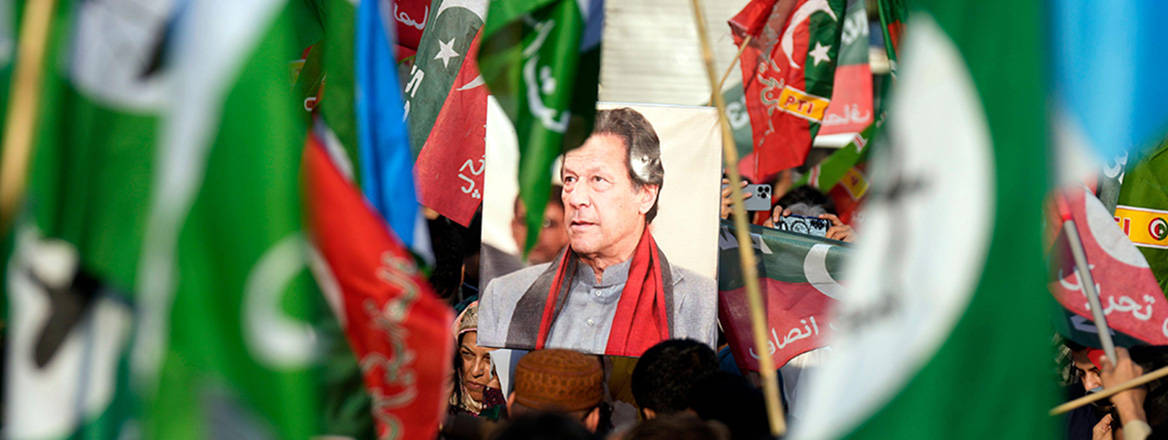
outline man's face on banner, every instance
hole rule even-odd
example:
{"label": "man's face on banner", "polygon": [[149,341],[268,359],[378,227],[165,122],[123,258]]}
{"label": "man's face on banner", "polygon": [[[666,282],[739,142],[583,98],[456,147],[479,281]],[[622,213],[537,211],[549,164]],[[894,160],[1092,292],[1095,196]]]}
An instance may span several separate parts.
{"label": "man's face on banner", "polygon": [[622,253],[631,252],[639,241],[638,228],[644,220],[644,214],[652,207],[657,191],[657,186],[644,185],[637,189],[630,177],[626,162],[626,148],[621,138],[610,134],[592,135],[581,147],[568,152],[565,156],[562,169],[563,185],[563,199],[570,245],[575,252],[587,257],[626,258]]}

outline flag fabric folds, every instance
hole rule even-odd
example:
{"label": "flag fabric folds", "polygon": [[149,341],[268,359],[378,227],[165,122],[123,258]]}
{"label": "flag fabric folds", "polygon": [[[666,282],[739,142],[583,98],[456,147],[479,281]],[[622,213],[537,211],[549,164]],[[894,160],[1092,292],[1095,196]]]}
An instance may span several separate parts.
{"label": "flag fabric folds", "polygon": [[840,50],[846,0],[801,0],[795,1],[753,0],[729,22],[736,45],[741,46],[748,35],[752,38],[741,57],[742,82],[753,133],[753,150],[746,176],[753,181],[764,181],[784,169],[802,165],[823,120],[832,95],[834,76]]}
{"label": "flag fabric folds", "polygon": [[802,391],[791,438],[1055,438],[1056,421],[1046,414],[1058,394],[1049,370],[1052,355],[1041,229],[1041,206],[1048,184],[1042,59],[1041,6],[1007,1],[921,0],[906,24],[898,81],[885,129],[891,141],[873,156],[873,174],[866,204],[862,238],[845,273],[848,284],[833,315],[832,351]]}
{"label": "flag fabric folds", "polygon": [[389,226],[408,247],[415,249],[426,255],[430,254],[428,233],[418,207],[414,183],[413,158],[410,153],[408,133],[404,124],[400,86],[397,80],[397,67],[392,50],[393,37],[383,20],[388,13],[382,10],[389,3],[373,0],[362,0],[358,6],[356,22],[355,63],[356,94],[355,98],[357,123],[359,165],[363,181],[362,189],[366,197],[385,219]]}
{"label": "flag fabric folds", "polygon": [[868,190],[867,164],[870,151],[869,147],[878,125],[874,123],[853,136],[853,140],[814,166],[796,182],[793,186],[809,185],[823,192],[833,201],[839,218],[846,223],[851,224]]}
{"label": "flag fabric folds", "polygon": [[445,383],[452,370],[448,357],[453,351],[453,338],[449,331],[454,313],[432,291],[417,271],[412,258],[352,184],[336,166],[317,137],[310,134],[305,151],[304,163],[313,240],[323,261],[316,271],[326,294],[333,302],[353,351],[357,356],[372,402],[379,438],[394,439],[432,438],[436,435],[446,397]]}
{"label": "flag fabric folds", "polygon": [[515,127],[519,146],[519,194],[527,210],[526,220],[528,233],[523,252],[536,244],[551,188],[551,170],[554,159],[566,149],[579,145],[589,134],[595,112],[600,60],[600,42],[604,6],[601,0],[580,1],[562,0],[520,0],[511,2],[491,2],[484,26],[479,56],[479,68],[488,88]]}
{"label": "flag fabric folds", "polygon": [[869,30],[867,10],[863,0],[849,0],[843,22],[840,43],[839,59],[835,70],[831,101],[827,108],[818,135],[849,133],[859,133],[874,121],[872,72],[869,64],[868,47]]}
{"label": "flag fabric folds", "polygon": [[[829,310],[836,302],[845,259],[849,257],[850,249],[841,242],[751,225],[751,245],[759,262],[759,276],[767,318],[768,355],[772,357],[777,369],[796,356],[824,345],[830,332]],[[751,324],[738,252],[738,244],[732,223],[723,221],[719,234],[719,318],[736,363],[743,370],[758,371],[758,359],[761,355],[754,346]]]}

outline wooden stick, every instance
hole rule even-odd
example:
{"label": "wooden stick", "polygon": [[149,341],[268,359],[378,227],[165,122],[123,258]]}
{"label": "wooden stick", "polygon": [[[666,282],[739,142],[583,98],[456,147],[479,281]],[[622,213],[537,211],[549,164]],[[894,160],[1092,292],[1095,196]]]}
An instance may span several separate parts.
{"label": "wooden stick", "polygon": [[750,43],[753,36],[748,34],[744,39],[726,70],[722,76],[715,90],[713,90],[709,103],[713,103],[714,101],[713,95],[720,95],[725,83],[732,72],[735,66],[739,61],[745,49]]}
{"label": "wooden stick", "polygon": [[1168,366],[1166,366],[1145,374],[1110,388],[1078,398],[1060,405],[1050,410],[1049,414],[1053,416],[1067,412],[1090,403],[1110,397],[1120,392],[1143,385],[1161,378],[1168,376]]}
{"label": "wooden stick", "polygon": [[[753,247],[751,243],[741,188],[741,179],[737,166],[738,156],[731,129],[725,114],[725,103],[721,94],[714,92],[713,97],[722,132],[723,155],[732,190],[732,207],[745,288],[749,303],[754,345],[758,353],[769,353],[767,340],[766,317],[760,289]],[[768,354],[758,357],[759,372],[762,383],[771,434],[777,437],[785,434],[786,428],[777,382],[777,377],[773,359]],[[692,0],[695,21],[701,46],[703,60],[711,87],[717,87],[717,80],[713,60],[713,56],[700,7],[699,0]]]}
{"label": "wooden stick", "polygon": [[32,139],[37,117],[45,49],[55,0],[31,0],[26,4],[19,41],[18,55],[10,88],[10,98],[4,134],[3,151],[0,161],[0,231],[5,231],[15,215],[25,192],[28,164],[32,148]]}

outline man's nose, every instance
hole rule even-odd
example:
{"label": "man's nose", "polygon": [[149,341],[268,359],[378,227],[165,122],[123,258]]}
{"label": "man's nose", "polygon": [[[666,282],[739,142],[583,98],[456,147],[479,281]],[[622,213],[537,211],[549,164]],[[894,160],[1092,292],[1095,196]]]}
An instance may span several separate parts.
{"label": "man's nose", "polygon": [[589,193],[586,185],[576,184],[571,192],[566,192],[564,197],[568,199],[567,202],[570,206],[575,207],[584,206],[590,203]]}

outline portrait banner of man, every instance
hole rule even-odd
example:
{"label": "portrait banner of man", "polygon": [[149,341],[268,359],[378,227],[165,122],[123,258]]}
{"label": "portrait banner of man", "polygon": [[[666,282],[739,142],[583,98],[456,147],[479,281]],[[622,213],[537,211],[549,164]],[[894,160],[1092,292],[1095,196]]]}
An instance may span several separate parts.
{"label": "portrait banner of man", "polygon": [[481,266],[479,345],[524,350],[562,347],[594,354],[636,356],[663,339],[688,338],[716,345],[716,281],[718,203],[720,191],[720,136],[715,109],[706,107],[600,103],[592,135],[559,158],[553,172],[553,186],[538,243],[523,261],[520,246],[527,232],[522,220],[525,208],[517,198],[517,148],[513,130],[504,118],[493,117],[494,109],[488,110]]}

